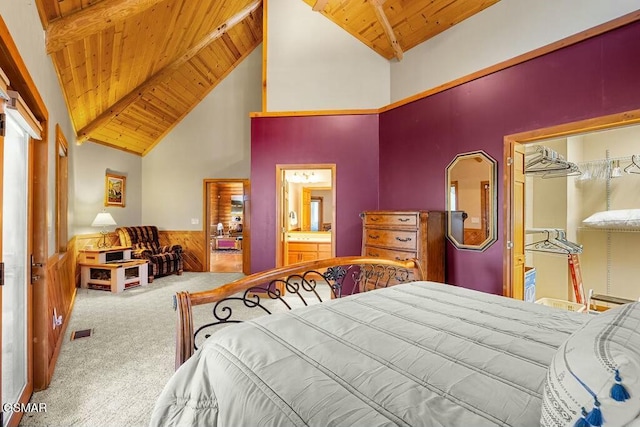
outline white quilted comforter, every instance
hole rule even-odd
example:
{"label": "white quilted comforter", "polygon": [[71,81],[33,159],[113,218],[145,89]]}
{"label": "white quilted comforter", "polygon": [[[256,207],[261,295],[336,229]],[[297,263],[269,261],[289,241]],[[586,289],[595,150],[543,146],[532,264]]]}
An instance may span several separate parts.
{"label": "white quilted comforter", "polygon": [[334,300],[281,314],[275,314],[225,328],[206,340],[202,348],[175,373],[157,401],[150,425],[206,426],[412,426],[539,426],[542,393],[546,370],[558,346],[587,319],[584,315],[436,283],[414,282]]}

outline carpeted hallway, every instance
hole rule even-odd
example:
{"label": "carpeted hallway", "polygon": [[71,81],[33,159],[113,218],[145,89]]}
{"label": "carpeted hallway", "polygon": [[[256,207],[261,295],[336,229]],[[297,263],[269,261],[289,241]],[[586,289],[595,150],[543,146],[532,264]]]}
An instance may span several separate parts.
{"label": "carpeted hallway", "polygon": [[[48,426],[57,427],[76,426],[107,427],[146,426],[157,397],[174,370],[175,324],[176,316],[172,306],[172,296],[179,290],[199,291],[213,288],[242,277],[242,273],[185,273],[181,276],[174,275],[158,279],[145,287],[134,288],[118,294],[94,290],[78,289],[71,319],[50,386],[47,390],[34,393],[31,402],[46,403],[47,413],[24,414],[20,426]],[[70,341],[71,331],[92,328],[91,337]]]}

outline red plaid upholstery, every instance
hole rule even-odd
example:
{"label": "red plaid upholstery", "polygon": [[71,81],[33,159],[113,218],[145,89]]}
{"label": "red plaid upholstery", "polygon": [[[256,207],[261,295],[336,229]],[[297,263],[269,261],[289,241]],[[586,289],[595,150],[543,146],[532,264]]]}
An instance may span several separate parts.
{"label": "red plaid upholstery", "polygon": [[132,247],[132,258],[149,259],[149,276],[151,282],[154,277],[167,275],[173,273],[182,274],[183,270],[182,249],[181,245],[160,246],[158,236],[158,230],[156,226],[136,226],[132,227],[118,227],[116,231],[119,237],[121,245]]}

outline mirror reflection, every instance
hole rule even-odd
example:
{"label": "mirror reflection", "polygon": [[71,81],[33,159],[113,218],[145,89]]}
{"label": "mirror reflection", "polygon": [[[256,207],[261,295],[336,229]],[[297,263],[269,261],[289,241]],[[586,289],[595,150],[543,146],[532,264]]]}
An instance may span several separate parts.
{"label": "mirror reflection", "polygon": [[483,151],[476,151],[457,155],[447,167],[446,172],[447,198],[446,202],[448,214],[447,236],[455,246],[462,249],[479,250],[484,250],[497,240],[496,208],[497,198],[495,185],[496,167],[496,161]]}

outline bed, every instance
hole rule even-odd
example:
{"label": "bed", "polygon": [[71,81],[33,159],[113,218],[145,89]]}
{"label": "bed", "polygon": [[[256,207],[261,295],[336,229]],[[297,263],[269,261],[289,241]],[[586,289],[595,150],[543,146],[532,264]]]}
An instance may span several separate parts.
{"label": "bed", "polygon": [[[500,426],[602,425],[603,415],[610,425],[632,425],[640,414],[639,364],[640,354],[640,307],[633,303],[597,316],[566,311],[439,283],[422,281],[423,273],[414,261],[399,262],[364,258],[338,258],[299,264],[250,276],[214,290],[193,294],[179,292],[174,301],[178,312],[176,358],[177,369],[155,404],[150,425],[275,426]],[[206,304],[211,318],[200,326],[194,325],[194,308]],[[267,315],[244,321],[233,316],[249,307]],[[620,401],[608,397],[607,390],[616,385],[632,396]],[[320,288],[324,286],[330,298],[322,300]],[[287,307],[278,313],[277,305]]]}

